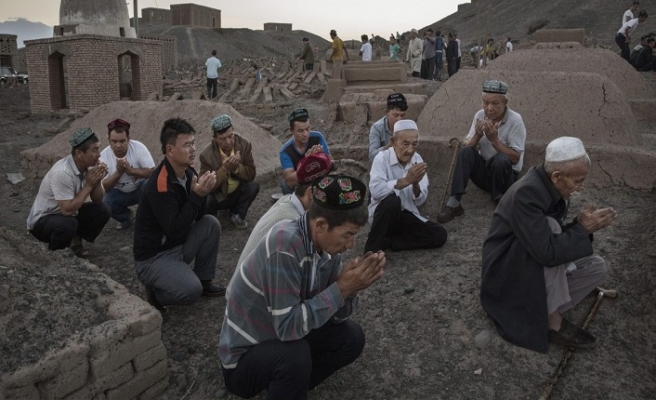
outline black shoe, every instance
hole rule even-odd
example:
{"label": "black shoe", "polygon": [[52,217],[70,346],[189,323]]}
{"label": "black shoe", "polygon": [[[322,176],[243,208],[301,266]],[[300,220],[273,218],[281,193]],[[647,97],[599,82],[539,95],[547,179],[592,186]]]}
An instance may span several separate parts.
{"label": "black shoe", "polygon": [[567,347],[584,348],[590,348],[595,346],[596,338],[586,330],[575,325],[563,318],[561,324],[561,328],[557,331],[550,329],[548,332],[548,341],[554,343]]}
{"label": "black shoe", "polygon": [[443,223],[447,222],[453,219],[454,217],[459,216],[464,214],[464,210],[462,206],[458,205],[457,207],[453,208],[454,207],[445,206],[443,210],[439,213],[437,218],[438,222]]}
{"label": "black shoe", "polygon": [[167,311],[166,307],[160,304],[157,299],[155,293],[155,291],[151,288],[146,288],[147,302],[162,314],[166,313]]}
{"label": "black shoe", "polygon": [[224,296],[226,291],[226,288],[216,285],[210,280],[208,281],[202,281],[203,290],[202,294],[203,296],[214,297]]}

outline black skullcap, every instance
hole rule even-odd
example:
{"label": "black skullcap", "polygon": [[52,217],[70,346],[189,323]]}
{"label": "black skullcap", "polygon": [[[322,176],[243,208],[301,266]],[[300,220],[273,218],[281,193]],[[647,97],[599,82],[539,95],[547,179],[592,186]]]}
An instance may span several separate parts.
{"label": "black skullcap", "polygon": [[313,200],[318,206],[335,210],[347,210],[356,208],[362,205],[366,197],[366,185],[361,181],[356,178],[343,175],[328,175],[313,185]]}
{"label": "black skullcap", "polygon": [[305,119],[309,118],[309,114],[307,109],[296,109],[289,115],[288,120],[290,122],[296,121],[301,119]]}
{"label": "black skullcap", "polygon": [[406,110],[407,108],[407,101],[403,94],[401,93],[391,93],[387,98],[387,108],[391,110],[393,108],[398,108],[402,110]]}

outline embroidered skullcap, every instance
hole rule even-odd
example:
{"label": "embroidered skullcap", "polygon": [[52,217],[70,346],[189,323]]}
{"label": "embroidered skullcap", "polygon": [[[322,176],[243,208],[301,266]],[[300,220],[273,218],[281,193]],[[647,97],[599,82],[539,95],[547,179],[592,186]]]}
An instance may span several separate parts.
{"label": "embroidered skullcap", "polygon": [[296,121],[301,119],[305,119],[309,118],[309,114],[307,109],[296,109],[289,115],[288,120],[289,122]]}
{"label": "embroidered skullcap", "polygon": [[508,90],[508,85],[504,82],[497,80],[485,80],[482,87],[484,93],[489,93],[506,94]]}
{"label": "embroidered skullcap", "polygon": [[75,131],[69,140],[70,145],[74,148],[76,148],[80,146],[89,139],[95,135],[94,131],[89,128],[82,128]]}
{"label": "embroidered skullcap", "polygon": [[120,119],[115,119],[108,124],[108,132],[110,132],[113,130],[117,129],[121,129],[127,132],[129,132],[130,126],[131,126],[127,121]]}
{"label": "embroidered skullcap", "polygon": [[362,205],[366,197],[366,185],[361,181],[355,178],[343,175],[328,175],[313,184],[313,199],[314,203],[322,207],[337,210],[347,210],[356,208]]}
{"label": "embroidered skullcap", "polygon": [[232,122],[230,117],[226,114],[222,114],[212,119],[210,125],[213,132],[218,132],[223,131],[227,129],[232,126]]}
{"label": "embroidered skullcap", "polygon": [[387,98],[387,109],[392,110],[390,109],[397,108],[398,108],[402,110],[406,110],[408,108],[406,99],[402,93],[391,93]]}
{"label": "embroidered skullcap", "polygon": [[583,143],[579,138],[571,137],[560,137],[550,142],[546,148],[545,161],[548,162],[564,162],[577,159],[582,157],[587,156]]}
{"label": "embroidered skullcap", "polygon": [[411,130],[418,130],[418,128],[416,124],[413,120],[405,119],[406,120],[401,120],[397,121],[394,125],[394,129],[393,133],[396,133],[400,131]]}
{"label": "embroidered skullcap", "polygon": [[299,184],[310,184],[315,180],[329,174],[332,169],[333,165],[332,161],[328,155],[323,152],[319,152],[305,157],[299,162],[296,169],[297,179]]}

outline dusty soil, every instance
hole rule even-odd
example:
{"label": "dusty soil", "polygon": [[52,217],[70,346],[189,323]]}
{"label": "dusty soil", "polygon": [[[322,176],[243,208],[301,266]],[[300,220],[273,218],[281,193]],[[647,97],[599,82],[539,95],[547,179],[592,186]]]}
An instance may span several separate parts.
{"label": "dusty soil", "polygon": [[[368,341],[361,359],[334,375],[309,395],[311,399],[537,399],[564,351],[555,345],[544,355],[521,349],[500,339],[478,302],[481,247],[494,207],[485,194],[473,186],[464,199],[465,215],[447,224],[450,239],[441,250],[390,253],[384,278],[362,294],[361,307],[354,318],[363,326]],[[576,352],[555,390],[553,399],[652,399],[656,388],[656,283],[654,239],[656,235],[656,202],[653,194],[620,187],[608,189],[588,188],[573,199],[572,210],[578,210],[586,201],[615,207],[621,215],[613,226],[596,235],[595,248],[608,262],[610,273],[605,285],[619,290],[620,296],[615,300],[605,300],[590,328],[600,342],[596,349]],[[20,318],[23,324],[48,333],[48,345],[56,346],[59,338],[49,335],[56,329],[75,331],[80,323],[67,314],[39,321],[43,315],[54,316],[44,301],[28,301],[47,293],[58,301],[81,301],[62,288],[66,279],[75,287],[90,286],[84,272],[77,270],[75,258],[66,266],[43,261],[48,254],[40,243],[25,234],[25,220],[40,182],[25,181],[13,186],[4,178],[5,173],[20,171],[19,151],[40,145],[53,136],[44,131],[62,117],[29,117],[27,88],[18,87],[0,95],[0,165],[0,201],[5,204],[0,211],[0,224],[18,237],[24,238],[21,253],[33,262],[29,266],[1,261],[28,281],[11,280],[0,269],[0,286],[5,285],[12,294],[24,289],[22,308],[2,309],[2,318]],[[236,398],[225,393],[216,348],[225,307],[224,299],[203,299],[193,306],[170,308],[162,328],[164,343],[169,352],[170,387],[162,399]],[[116,231],[111,220],[96,242],[89,246],[92,262],[135,295],[146,298],[133,270],[132,245],[133,230]],[[220,218],[223,227],[216,281],[226,286],[250,230],[238,231],[224,217]],[[367,143],[366,131],[331,121],[335,110],[325,110],[320,125],[332,145],[359,146]],[[1,372],[32,361],[29,351],[4,352],[19,345],[11,330],[0,331],[0,344],[5,360]],[[434,220],[443,194],[446,171],[430,171],[431,195],[422,212]],[[262,182],[262,190],[246,218],[250,226],[271,206],[270,195],[278,190],[276,181]],[[594,299],[588,298],[567,317],[581,323]],[[369,227],[359,233],[355,249],[344,256],[348,259],[362,252]],[[10,259],[15,246],[0,244],[0,251]],[[320,114],[321,104],[310,99],[307,106]],[[362,164],[348,163],[350,170],[362,175]],[[51,278],[64,269],[66,278]],[[78,316],[92,324],[96,317]],[[656,133],[652,128],[645,135],[653,138]],[[22,346],[32,348],[27,338]],[[4,329],[14,329],[13,324],[6,324]],[[36,265],[43,269],[34,274]],[[78,297],[88,299],[88,293]]]}

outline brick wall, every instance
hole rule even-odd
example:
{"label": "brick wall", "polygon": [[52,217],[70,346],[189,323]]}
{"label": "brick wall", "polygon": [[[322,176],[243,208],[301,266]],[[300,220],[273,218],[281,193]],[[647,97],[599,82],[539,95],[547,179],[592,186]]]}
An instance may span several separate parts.
{"label": "brick wall", "polygon": [[[145,100],[152,92],[162,95],[162,44],[157,41],[88,35],[73,36],[26,41],[26,58],[30,80],[30,95],[31,109],[33,113],[47,113],[62,108],[74,110],[95,108],[100,105],[121,99],[121,83],[131,85],[131,100]],[[130,58],[126,66],[119,61],[119,56],[127,54]],[[125,68],[129,71],[126,79]]]}
{"label": "brick wall", "polygon": [[142,16],[140,22],[147,24],[171,24],[171,10],[166,9],[154,8],[144,8],[140,10]]}
{"label": "brick wall", "polygon": [[140,39],[154,40],[159,41],[162,45],[162,65],[163,71],[168,71],[177,68],[178,64],[177,53],[177,39],[175,36],[155,35],[140,35]]}
{"label": "brick wall", "polygon": [[276,31],[281,32],[285,31],[286,32],[292,31],[292,24],[284,23],[265,23],[264,26],[264,30],[267,31]]}
{"label": "brick wall", "polygon": [[17,35],[5,34],[0,34],[0,66],[16,67],[15,64],[14,57],[16,56],[17,48]]}
{"label": "brick wall", "polygon": [[194,4],[171,4],[171,25],[185,25],[215,28],[221,28],[221,11],[213,8],[201,6]]}

